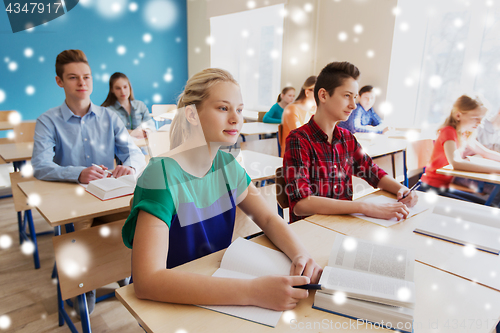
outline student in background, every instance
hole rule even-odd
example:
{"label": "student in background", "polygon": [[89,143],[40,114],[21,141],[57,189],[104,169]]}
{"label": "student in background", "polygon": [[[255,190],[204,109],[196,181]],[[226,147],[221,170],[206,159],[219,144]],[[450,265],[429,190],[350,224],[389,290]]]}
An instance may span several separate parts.
{"label": "student in background", "polygon": [[[90,181],[106,177],[106,169],[114,169],[112,173],[115,178],[125,175],[134,173],[145,165],[145,159],[139,148],[133,143],[122,122],[115,113],[92,103],[90,97],[93,87],[91,71],[84,53],[79,50],[65,50],[58,55],[56,61],[56,83],[64,89],[66,98],[62,105],[49,110],[38,117],[35,129],[32,162],[35,177],[42,180],[55,181],[71,181],[86,184]],[[121,164],[114,168],[115,155]]]}
{"label": "student in background", "polygon": [[[352,133],[337,126],[338,122],[345,121],[356,107],[355,100],[357,94],[359,71],[357,67],[347,62],[332,62],[325,67],[318,76],[314,91],[314,95],[318,110],[308,123],[290,133],[286,141],[286,149],[283,160],[287,193],[290,205],[290,221],[296,221],[311,214],[341,214],[362,213],[367,216],[388,219],[392,218],[403,219],[409,214],[408,207],[414,206],[418,199],[417,195],[388,175],[374,163],[370,157],[366,154]],[[380,188],[396,195],[398,202],[380,205],[358,201],[352,201],[352,176],[358,176],[367,181],[371,186]]]}
{"label": "student in background", "polygon": [[273,123],[280,124],[282,120],[282,116],[284,108],[295,100],[295,89],[292,87],[285,87],[279,95],[277,101],[277,103],[273,105],[269,111],[264,115],[263,120],[264,123]]}
{"label": "student in background", "polygon": [[300,92],[295,101],[287,106],[284,110],[282,122],[283,126],[282,140],[281,144],[282,150],[280,151],[285,152],[285,147],[286,139],[291,131],[305,124],[315,112],[316,106],[314,100],[314,88],[316,81],[316,76],[309,76],[306,80],[301,88]]}
{"label": "student in background", "polygon": [[120,118],[131,135],[138,138],[144,138],[142,128],[149,128],[154,129],[154,124],[147,107],[142,101],[135,100],[132,87],[128,78],[124,73],[116,72],[109,78],[109,91],[105,101],[101,105],[115,112]]}
{"label": "student in background", "polygon": [[339,123],[338,126],[346,129],[353,133],[361,132],[366,133],[376,133],[380,134],[385,133],[389,128],[383,124],[380,116],[372,109],[376,99],[372,86],[368,85],[361,88],[359,92],[359,102],[356,107],[347,120]]}
{"label": "student in background", "polygon": [[[167,302],[188,304],[253,305],[278,310],[293,309],[300,299],[308,297],[308,292],[292,286],[318,281],[322,270],[305,250],[286,222],[269,209],[244,170],[232,155],[219,150],[220,146],[230,146],[236,142],[243,122],[242,110],[243,106],[239,85],[226,70],[208,68],[196,74],[188,80],[184,91],[179,97],[177,114],[171,124],[171,149],[167,156],[154,158],[137,182],[131,212],[122,230],[124,244],[132,249],[132,267],[135,292],[138,298]],[[266,276],[251,280],[222,278],[202,275],[170,269],[177,266],[225,248],[230,245],[234,226],[236,205],[249,214],[275,245],[283,251],[292,261],[290,276]]]}
{"label": "student in background", "polygon": [[477,132],[477,138],[478,142],[488,149],[495,151],[500,153],[500,110],[498,110],[485,117],[479,126]]}
{"label": "student in background", "polygon": [[454,104],[450,114],[438,132],[439,134],[434,146],[430,161],[425,173],[421,178],[422,182],[421,190],[425,191],[432,190],[444,196],[481,203],[485,201],[467,192],[450,189],[449,186],[454,177],[438,174],[436,170],[450,164],[457,170],[477,172],[494,173],[500,173],[500,168],[474,163],[466,159],[466,157],[477,154],[489,159],[500,161],[500,153],[488,149],[471,137],[472,132],[476,130],[486,113],[486,109],[478,97],[474,98],[466,95],[461,95]]}
{"label": "student in background", "polygon": [[[106,170],[113,169],[112,176],[116,178],[124,175],[133,174],[145,165],[145,159],[139,148],[132,141],[122,122],[115,113],[103,107],[97,106],[91,102],[90,98],[93,88],[93,83],[90,69],[85,54],[80,50],[65,50],[56,57],[56,82],[65,91],[65,100],[62,105],[51,109],[39,116],[36,122],[32,163],[35,177],[42,180],[53,181],[68,181],[86,184],[90,181],[107,177]],[[95,303],[95,290],[86,294],[90,314],[93,310]],[[91,227],[93,220],[74,223],[76,230],[87,228]],[[114,168],[115,156],[122,165],[118,165]],[[76,307],[79,302],[74,302]]]}

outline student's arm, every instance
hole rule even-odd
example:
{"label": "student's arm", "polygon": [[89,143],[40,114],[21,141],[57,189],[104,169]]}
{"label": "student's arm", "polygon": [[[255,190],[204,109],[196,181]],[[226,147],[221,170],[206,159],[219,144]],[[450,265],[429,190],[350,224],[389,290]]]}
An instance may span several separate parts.
{"label": "student's arm", "polygon": [[358,108],[354,112],[353,110],[354,116],[352,113],[349,119],[353,118],[352,121],[352,125],[354,129],[354,133],[358,132],[367,133],[373,133],[382,134],[384,129],[384,128],[374,126],[370,125],[363,125],[361,124],[362,112],[366,112]]}
{"label": "student's arm", "polygon": [[459,150],[454,140],[446,140],[443,145],[445,154],[448,161],[453,167],[456,170],[476,172],[491,173],[500,173],[500,167],[496,167],[478,164],[472,162],[461,158]]}
{"label": "student's arm", "polygon": [[84,166],[61,166],[53,162],[56,146],[56,129],[54,124],[49,117],[43,115],[37,118],[34,136],[34,144],[31,162],[34,170],[34,175],[37,179],[51,181],[70,181],[77,182],[80,174],[85,168]]}
{"label": "student's arm", "polygon": [[281,120],[282,113],[280,116],[279,111],[279,110],[275,105],[264,115],[263,120],[263,122],[268,123],[273,123],[280,124],[282,119]]}
{"label": "student's arm", "polygon": [[500,153],[489,149],[487,148],[476,140],[471,141],[473,142],[468,143],[468,147],[474,154],[478,154],[484,158],[493,160],[498,161],[500,161]]}
{"label": "student's arm", "polygon": [[[132,169],[135,169],[136,172],[142,169],[146,165],[144,155],[134,142],[120,119],[113,113],[110,120],[112,122],[111,126],[113,126],[114,136],[114,143],[108,143],[110,144],[114,144],[116,157],[124,164],[118,168],[120,170],[125,170],[124,167],[133,173]],[[116,171],[117,176],[123,175],[122,171]]]}
{"label": "student's arm", "polygon": [[252,220],[262,229],[268,238],[292,260],[292,265],[290,275],[303,275],[309,277],[312,283],[318,283],[322,271],[321,267],[313,260],[307,251],[302,245],[300,241],[285,221],[270,209],[262,197],[253,184],[250,184],[246,191],[247,193],[241,194],[246,198],[237,205],[248,215],[252,216]]}
{"label": "student's arm", "polygon": [[297,289],[292,286],[309,283],[309,278],[305,276],[267,276],[249,280],[214,277],[165,268],[169,247],[168,226],[162,221],[147,212],[140,211],[138,216],[133,245],[132,266],[135,292],[138,298],[165,302],[190,304],[233,305],[253,305],[278,310],[284,310],[293,309],[299,300],[308,297],[307,290]]}

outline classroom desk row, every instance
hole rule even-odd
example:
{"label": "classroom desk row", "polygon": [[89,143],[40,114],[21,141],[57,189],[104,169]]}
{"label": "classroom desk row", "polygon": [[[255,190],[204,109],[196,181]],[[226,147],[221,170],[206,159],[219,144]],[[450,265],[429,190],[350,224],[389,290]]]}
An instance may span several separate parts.
{"label": "classroom desk row", "polygon": [[[375,327],[365,326],[345,317],[313,309],[314,294],[311,290],[308,298],[300,301],[294,310],[284,312],[278,324],[274,329],[263,325],[219,313],[192,305],[171,304],[139,299],[135,296],[133,284],[116,290],[116,295],[147,332],[258,332],[325,332],[332,331],[353,332],[380,331],[395,332]],[[414,326],[414,333],[425,332],[493,332],[500,314],[500,293],[416,261],[415,266],[416,304]],[[320,266],[325,267],[337,232],[305,220],[301,220],[290,225],[305,247]],[[218,269],[225,249],[173,269],[207,275],[211,275]],[[272,243],[263,235],[252,240],[258,243],[275,249]]]}

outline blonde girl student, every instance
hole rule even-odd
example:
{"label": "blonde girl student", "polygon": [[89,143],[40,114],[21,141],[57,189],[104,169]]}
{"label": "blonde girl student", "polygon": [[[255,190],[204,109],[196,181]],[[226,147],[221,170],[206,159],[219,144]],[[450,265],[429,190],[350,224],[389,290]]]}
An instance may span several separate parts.
{"label": "blonde girl student", "polygon": [[281,147],[282,155],[285,150],[286,139],[291,131],[307,123],[316,110],[316,104],[314,98],[314,89],[317,78],[316,76],[310,76],[305,81],[296,99],[293,103],[287,105],[283,112],[283,116],[282,120],[283,128]]}
{"label": "blonde girl student", "polygon": [[476,140],[472,134],[478,127],[486,113],[486,109],[478,97],[472,97],[465,95],[461,95],[455,102],[450,114],[438,132],[439,134],[434,146],[430,161],[422,178],[422,185],[420,189],[425,191],[429,190],[433,190],[441,195],[458,199],[471,201],[481,203],[485,201],[465,192],[450,189],[449,185],[454,177],[439,174],[435,171],[451,163],[454,169],[466,171],[490,173],[500,173],[500,168],[493,166],[483,165],[469,161],[466,156],[479,155],[485,158],[500,161],[500,153],[487,149]]}
{"label": "blonde girl student", "polygon": [[[123,242],[132,249],[132,271],[136,295],[140,298],[175,303],[223,305],[253,305],[278,310],[293,309],[300,299],[308,297],[308,291],[292,287],[320,280],[321,269],[306,251],[290,228],[281,218],[266,207],[264,200],[258,193],[245,171],[230,154],[220,151],[218,147],[233,145],[237,140],[243,121],[242,112],[243,106],[240,88],[230,73],[220,69],[206,69],[190,77],[178,102],[178,112],[171,125],[171,151],[164,157],[153,158],[138,181],[130,215],[122,230]],[[249,280],[222,278],[201,275],[170,269],[177,266],[230,246],[234,225],[236,204],[250,216],[276,246],[286,254],[292,262],[290,276],[267,276]]]}

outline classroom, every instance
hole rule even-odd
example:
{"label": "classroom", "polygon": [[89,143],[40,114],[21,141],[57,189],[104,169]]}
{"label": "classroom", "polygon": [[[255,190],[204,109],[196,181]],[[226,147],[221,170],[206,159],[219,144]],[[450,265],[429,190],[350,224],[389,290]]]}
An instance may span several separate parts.
{"label": "classroom", "polygon": [[500,2],[491,0],[77,0],[28,2],[5,0],[0,27],[0,332],[294,332],[367,331],[426,332],[500,332],[500,92],[497,80],[500,69]]}

